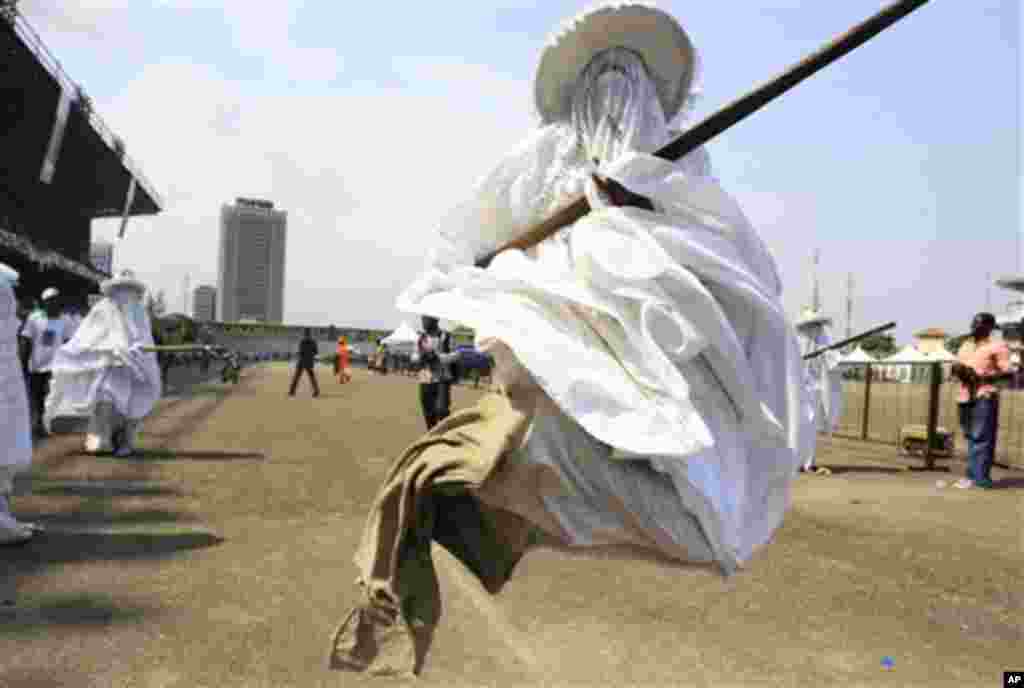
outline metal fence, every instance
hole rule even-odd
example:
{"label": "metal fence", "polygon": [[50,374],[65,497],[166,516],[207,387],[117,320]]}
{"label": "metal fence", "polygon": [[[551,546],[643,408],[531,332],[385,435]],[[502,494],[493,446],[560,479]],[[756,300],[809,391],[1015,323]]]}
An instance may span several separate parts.
{"label": "metal fence", "polygon": [[[910,368],[903,375],[903,381],[892,381],[887,374],[892,366],[885,364],[870,364],[849,369],[843,384],[844,408],[835,434],[842,437],[891,444],[898,448],[902,431],[910,426],[922,426],[929,436],[929,446],[935,446],[935,437],[946,431],[954,438],[956,454],[964,455],[966,448],[959,424],[957,397],[960,383],[949,377],[948,367],[940,363],[918,364],[903,364],[900,368]],[[1000,396],[1000,422],[996,450],[996,462],[1024,469],[1024,389],[1003,389]]]}

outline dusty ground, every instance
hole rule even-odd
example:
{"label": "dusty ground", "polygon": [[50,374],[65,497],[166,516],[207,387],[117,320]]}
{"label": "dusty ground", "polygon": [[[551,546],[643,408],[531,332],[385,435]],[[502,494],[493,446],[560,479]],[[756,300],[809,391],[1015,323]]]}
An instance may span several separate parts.
{"label": "dusty ground", "polygon": [[[191,397],[167,401],[144,431],[145,455],[132,461],[77,456],[76,437],[57,438],[39,450],[33,475],[21,482],[14,510],[48,524],[48,535],[27,547],[0,552],[0,595],[17,601],[0,609],[0,686],[186,688],[392,685],[395,681],[326,671],[329,635],[356,598],[351,557],[368,506],[390,459],[422,431],[413,379],[356,372],[354,382],[341,388],[321,369],[322,398],[286,397],[287,367],[249,368],[241,385],[199,387]],[[1024,474],[995,471],[1002,490],[968,491],[935,488],[936,481],[957,475],[903,471],[890,447],[836,441],[823,449],[821,463],[834,467],[833,477],[798,477],[792,510],[775,541],[734,578],[725,581],[708,570],[544,550],[529,554],[502,595],[491,599],[441,551],[439,555],[445,615],[420,685],[433,686],[597,685],[694,686],[769,685],[998,686],[1002,670],[1024,668]],[[477,392],[458,387],[456,405],[472,404]]]}

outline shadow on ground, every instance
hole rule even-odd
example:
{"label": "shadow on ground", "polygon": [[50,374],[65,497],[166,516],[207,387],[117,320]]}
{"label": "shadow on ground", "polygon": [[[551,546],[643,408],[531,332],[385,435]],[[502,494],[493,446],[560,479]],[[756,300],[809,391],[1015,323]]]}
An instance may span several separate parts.
{"label": "shadow on ground", "polygon": [[849,474],[888,474],[905,472],[905,468],[897,467],[869,466],[859,465],[817,464],[821,467],[828,468],[834,475]]}
{"label": "shadow on ground", "polygon": [[20,597],[16,604],[0,605],[0,637],[17,637],[47,633],[53,626],[90,627],[104,627],[114,623],[137,622],[159,610],[120,605],[107,596],[95,594],[33,594]]}
{"label": "shadow on ground", "polygon": [[18,509],[15,514],[19,520],[38,523],[48,527],[111,528],[160,524],[171,527],[177,524],[194,524],[197,520],[189,515],[178,512],[159,509],[116,510],[102,505],[86,505],[85,508],[59,512],[39,510]]}
{"label": "shadow on ground", "polygon": [[5,563],[18,568],[22,565],[36,566],[80,562],[124,560],[167,557],[192,550],[211,547],[221,543],[223,539],[213,533],[198,531],[168,532],[164,533],[138,532],[107,533],[82,531],[61,531],[57,526],[38,535],[30,542],[20,547],[8,548],[5,552]]}
{"label": "shadow on ground", "polygon": [[8,686],[22,688],[67,688],[69,684],[63,680],[54,676],[49,670],[43,669],[22,667],[4,668],[4,678]]}
{"label": "shadow on ground", "polygon": [[179,497],[186,496],[182,489],[172,486],[149,482],[132,480],[119,480],[105,478],[101,480],[46,480],[20,481],[16,482],[15,496],[27,495],[65,497],[98,498],[139,497]]}
{"label": "shadow on ground", "polygon": [[[153,434],[154,438],[158,434],[162,445],[172,445],[181,439],[190,435],[204,425],[215,412],[222,405],[232,396],[252,390],[252,380],[244,377],[240,384],[231,386],[215,385],[196,385],[189,390],[188,395],[169,401],[159,415],[166,416],[177,406],[188,402],[199,402],[192,411],[172,419],[174,428],[171,432],[164,431],[158,426]],[[139,438],[145,443],[148,435],[144,426]]]}
{"label": "shadow on ground", "polygon": [[214,461],[253,460],[265,460],[266,456],[261,452],[234,452],[228,451],[183,449],[179,450],[165,449],[146,449],[138,452],[133,456],[121,458],[115,457],[108,457],[121,461],[131,462],[136,461],[170,461],[181,460]]}

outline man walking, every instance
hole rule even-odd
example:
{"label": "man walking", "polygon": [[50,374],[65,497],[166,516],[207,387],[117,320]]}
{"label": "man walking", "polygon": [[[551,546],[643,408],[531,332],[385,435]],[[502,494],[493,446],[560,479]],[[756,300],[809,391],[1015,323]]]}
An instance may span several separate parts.
{"label": "man walking", "polygon": [[437,318],[430,316],[422,316],[423,331],[417,343],[417,355],[420,368],[419,378],[420,382],[419,391],[421,405],[428,431],[440,421],[448,417],[450,413],[452,374],[451,365],[458,357],[458,353],[452,353],[450,333],[441,330]]}
{"label": "man walking", "polygon": [[992,488],[991,471],[998,431],[999,411],[999,390],[995,383],[1012,375],[1009,350],[1005,342],[990,337],[997,324],[992,313],[982,312],[975,316],[971,325],[971,334],[961,345],[957,355],[959,362],[953,366],[953,374],[961,380],[959,395],[959,414],[961,427],[968,445],[968,464],[965,477],[954,485],[962,490],[973,487]]}
{"label": "man walking", "polygon": [[320,392],[314,369],[318,352],[318,346],[312,337],[310,328],[305,328],[303,337],[299,346],[297,366],[290,387],[289,396],[294,396],[300,378],[303,372],[307,373],[313,388],[313,397],[318,397]]}
{"label": "man walking", "polygon": [[52,287],[45,289],[41,297],[43,310],[32,314],[27,320],[20,334],[27,342],[27,378],[29,382],[30,406],[33,427],[37,435],[45,436],[46,432],[43,426],[44,405],[49,389],[51,374],[51,365],[56,351],[66,341],[67,319],[62,317],[58,290]]}

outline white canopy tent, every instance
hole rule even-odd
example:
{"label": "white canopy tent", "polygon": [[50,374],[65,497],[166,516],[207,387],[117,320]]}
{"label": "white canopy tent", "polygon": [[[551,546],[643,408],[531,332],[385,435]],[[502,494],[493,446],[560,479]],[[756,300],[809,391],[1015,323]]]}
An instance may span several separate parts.
{"label": "white canopy tent", "polygon": [[855,350],[848,354],[841,357],[839,363],[847,365],[853,365],[874,363],[878,363],[879,361],[865,351],[858,345]]}
{"label": "white canopy tent", "polygon": [[888,364],[902,364],[925,363],[930,361],[927,355],[923,354],[911,345],[907,345],[902,349],[883,361]]}
{"label": "white canopy tent", "polygon": [[927,355],[928,360],[933,362],[954,363],[958,361],[957,357],[944,348],[938,351],[934,352]]}
{"label": "white canopy tent", "polygon": [[396,330],[382,340],[382,343],[390,349],[411,352],[419,338],[419,333],[406,322],[403,321]]}
{"label": "white canopy tent", "polygon": [[908,345],[883,361],[886,365],[886,378],[905,383],[923,381],[927,375],[927,369],[922,366],[912,365],[932,362],[935,361],[919,351],[911,345]]}

